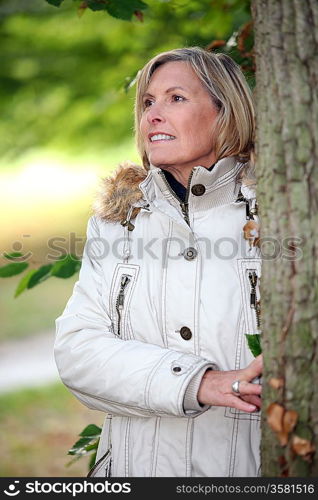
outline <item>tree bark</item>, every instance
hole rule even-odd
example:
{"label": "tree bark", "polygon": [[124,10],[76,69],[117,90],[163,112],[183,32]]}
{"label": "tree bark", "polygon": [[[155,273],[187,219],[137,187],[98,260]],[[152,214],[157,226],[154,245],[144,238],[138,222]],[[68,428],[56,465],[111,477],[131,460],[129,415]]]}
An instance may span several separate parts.
{"label": "tree bark", "polygon": [[[262,239],[263,264],[261,288],[263,325],[262,342],[265,361],[262,419],[262,476],[318,476],[318,351],[317,347],[318,329],[318,138],[317,130],[318,116],[318,0],[254,0],[252,6],[255,34],[257,134],[256,158]],[[298,419],[296,426],[287,425],[296,415]]]}

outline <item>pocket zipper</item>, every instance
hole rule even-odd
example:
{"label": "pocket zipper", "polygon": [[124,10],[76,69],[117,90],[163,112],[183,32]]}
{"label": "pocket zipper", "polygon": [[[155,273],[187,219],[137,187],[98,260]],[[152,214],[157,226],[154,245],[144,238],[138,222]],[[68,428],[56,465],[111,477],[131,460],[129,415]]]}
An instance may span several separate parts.
{"label": "pocket zipper", "polygon": [[251,287],[250,300],[250,307],[255,310],[257,328],[260,328],[261,321],[260,318],[260,301],[257,301],[256,289],[258,278],[258,277],[255,271],[251,271],[253,272],[249,272],[249,279]]}
{"label": "pocket zipper", "polygon": [[[111,448],[109,448],[106,452],[94,465],[89,471],[86,477],[94,477],[94,473],[100,468],[102,463],[110,456],[111,456]],[[104,476],[107,477],[111,477],[111,458],[110,458],[106,467],[105,466]]]}
{"label": "pocket zipper", "polygon": [[131,276],[129,275],[122,275],[121,279],[120,288],[116,301],[116,308],[118,319],[117,331],[117,335],[120,336],[121,316],[122,311],[124,307],[125,293],[126,288],[129,283],[131,280]]}

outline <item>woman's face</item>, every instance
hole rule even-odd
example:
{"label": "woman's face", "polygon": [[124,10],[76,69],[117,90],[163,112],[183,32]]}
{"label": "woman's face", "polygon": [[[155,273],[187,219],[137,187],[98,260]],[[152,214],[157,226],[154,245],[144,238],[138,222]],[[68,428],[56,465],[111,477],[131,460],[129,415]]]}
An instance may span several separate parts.
{"label": "woman's face", "polygon": [[203,86],[193,70],[186,62],[179,61],[166,63],[156,69],[151,79],[143,99],[144,109],[140,124],[140,131],[144,141],[146,153],[151,164],[170,170],[190,170],[197,165],[208,167],[215,163],[215,156],[212,145],[213,128],[218,112],[208,92]]}

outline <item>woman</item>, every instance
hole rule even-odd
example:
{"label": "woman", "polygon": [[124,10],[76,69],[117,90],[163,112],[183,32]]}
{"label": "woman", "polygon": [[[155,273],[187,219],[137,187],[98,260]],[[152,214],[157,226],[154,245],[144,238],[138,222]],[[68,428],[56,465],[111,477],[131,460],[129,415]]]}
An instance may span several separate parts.
{"label": "woman", "polygon": [[106,413],[95,467],[91,474],[97,476],[253,476],[259,475],[260,406],[262,361],[261,356],[254,359],[247,346],[245,334],[256,334],[259,326],[259,296],[260,258],[257,239],[256,199],[247,174],[253,146],[254,116],[249,89],[238,66],[227,55],[210,53],[198,48],[185,48],[160,54],[147,63],[139,74],[135,109],[137,142],[143,165],[123,164],[113,177],[104,179],[100,198],[95,205],[95,215],[90,218],[80,276],[63,314],[56,320],[57,330],[55,349],[56,362],[63,382],[80,401],[89,407]]}

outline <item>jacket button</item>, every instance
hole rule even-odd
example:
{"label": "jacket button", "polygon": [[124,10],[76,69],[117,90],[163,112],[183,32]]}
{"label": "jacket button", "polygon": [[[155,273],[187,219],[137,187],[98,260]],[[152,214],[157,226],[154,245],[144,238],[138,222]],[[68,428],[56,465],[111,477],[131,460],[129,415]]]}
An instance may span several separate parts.
{"label": "jacket button", "polygon": [[192,186],[191,191],[193,195],[198,196],[202,196],[205,192],[206,189],[204,185],[200,184],[196,184]]}
{"label": "jacket button", "polygon": [[180,333],[181,337],[185,340],[190,340],[192,336],[192,334],[191,330],[187,327],[186,328],[185,326],[180,329]]}
{"label": "jacket button", "polygon": [[183,253],[184,258],[189,261],[194,259],[196,258],[198,253],[196,249],[192,247],[188,247],[190,248],[185,249]]}

